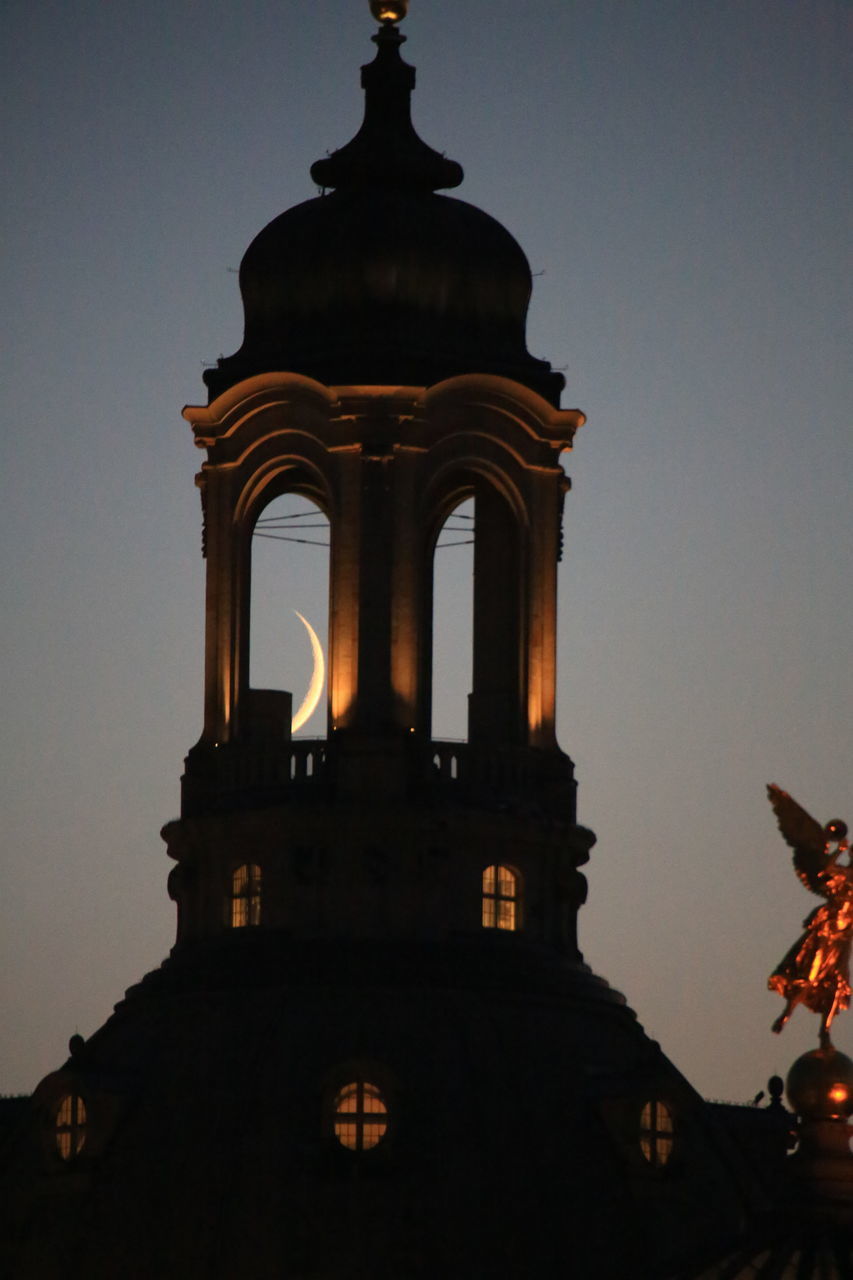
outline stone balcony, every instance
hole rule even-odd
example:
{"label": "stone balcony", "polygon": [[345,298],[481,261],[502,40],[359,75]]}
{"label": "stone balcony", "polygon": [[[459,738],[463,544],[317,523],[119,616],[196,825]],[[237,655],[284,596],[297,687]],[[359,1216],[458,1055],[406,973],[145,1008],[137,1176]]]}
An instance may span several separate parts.
{"label": "stone balcony", "polygon": [[[386,761],[389,753],[396,759],[400,788],[407,798],[431,805],[461,805],[575,822],[575,785],[572,761],[561,752],[440,740],[366,744],[344,743],[333,738],[238,742],[216,745],[200,743],[188,753],[182,784],[182,816],[194,816],[205,813],[334,799],[341,794],[370,797],[371,752]],[[359,764],[357,787],[345,783],[355,761]]]}

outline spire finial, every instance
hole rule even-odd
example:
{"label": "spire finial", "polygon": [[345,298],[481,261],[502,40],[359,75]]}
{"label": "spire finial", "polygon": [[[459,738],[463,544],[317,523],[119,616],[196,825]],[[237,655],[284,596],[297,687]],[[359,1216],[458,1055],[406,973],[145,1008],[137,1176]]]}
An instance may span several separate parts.
{"label": "spire finial", "polygon": [[372,39],[377,48],[377,55],[372,62],[362,67],[362,85],[365,91],[365,114],[362,126],[355,138],[330,156],[316,162],[311,168],[312,178],[323,188],[393,187],[431,191],[458,186],[463,177],[462,167],[433,150],[418,137],[411,122],[410,100],[415,81],[415,69],[402,60],[399,49],[406,39],[395,24],[406,15],[409,0],[370,0],[371,11],[382,23]]}

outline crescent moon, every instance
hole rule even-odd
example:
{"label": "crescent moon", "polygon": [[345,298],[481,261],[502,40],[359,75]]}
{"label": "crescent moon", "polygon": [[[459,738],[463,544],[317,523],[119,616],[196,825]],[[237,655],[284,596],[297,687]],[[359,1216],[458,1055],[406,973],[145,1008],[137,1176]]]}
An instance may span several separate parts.
{"label": "crescent moon", "polygon": [[314,665],[311,680],[302,702],[292,719],[291,732],[295,733],[307,722],[315,710],[321,697],[325,679],[325,660],[322,646],[318,637],[311,625],[302,614],[295,610],[293,611],[306,628],[310,640]]}

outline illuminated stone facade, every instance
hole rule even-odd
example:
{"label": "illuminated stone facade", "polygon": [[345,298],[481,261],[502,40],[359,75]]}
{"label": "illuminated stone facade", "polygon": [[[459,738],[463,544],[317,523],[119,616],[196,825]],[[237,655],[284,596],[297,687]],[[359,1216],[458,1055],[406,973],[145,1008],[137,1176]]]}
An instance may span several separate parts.
{"label": "illuminated stone facade", "polygon": [[[180,907],[179,942],[216,937],[229,925],[221,906],[236,860],[263,868],[263,923],[300,937],[441,939],[479,925],[484,857],[515,867],[524,888],[526,938],[577,960],[576,917],[586,886],[576,868],[586,860],[594,837],[574,824],[574,775],[555,738],[556,565],[565,476],[559,461],[583,415],[557,410],[523,385],[489,375],[458,376],[429,388],[325,387],[300,375],[275,373],[251,378],[228,390],[208,407],[185,410],[209,458],[199,478],[204,494],[208,578],[206,716],[203,738],[189,754],[183,785],[183,816],[163,831],[177,865],[170,888]],[[331,537],[328,732],[325,741],[291,739],[289,696],[249,687],[251,534],[259,515],[281,492],[297,492],[317,503],[328,516]],[[470,495],[475,498],[473,679],[467,743],[434,742],[431,734],[433,557],[437,536],[450,510]]]}

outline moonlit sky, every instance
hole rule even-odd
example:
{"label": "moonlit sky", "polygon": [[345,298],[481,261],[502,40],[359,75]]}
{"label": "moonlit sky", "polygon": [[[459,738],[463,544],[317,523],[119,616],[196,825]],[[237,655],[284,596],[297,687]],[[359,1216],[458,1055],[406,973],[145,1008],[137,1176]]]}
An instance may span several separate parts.
{"label": "moonlit sky", "polygon": [[[780,1039],[768,1030],[782,1003],[765,982],[816,901],[797,882],[763,792],[775,780],[819,818],[853,818],[850,668],[853,438],[850,423],[851,22],[849,0],[412,0],[404,55],[419,69],[413,116],[424,139],[465,166],[461,197],[491,212],[521,240],[536,276],[529,328],[530,350],[566,370],[565,404],[589,415],[572,456],[560,593],[559,735],[579,774],[580,820],[598,832],[579,929],[587,961],[625,993],[649,1032],[704,1095],[746,1101],[816,1041],[817,1017],[800,1009]],[[27,1091],[64,1060],[69,1034],[94,1032],[126,989],[167,954],[175,929],[159,826],[178,813],[181,760],[201,729],[203,569],[195,473],[202,461],[179,409],[205,400],[202,366],[239,347],[243,321],[234,269],[254,234],[281,210],[314,194],[309,163],[350,139],[362,118],[358,67],[374,55],[366,1],[6,0],[1,23],[6,136],[2,474],[3,706],[0,1092]],[[295,698],[308,682],[309,646],[292,607],[316,621],[323,612],[323,550],[270,543],[287,567],[273,599]],[[441,553],[443,630],[463,628],[471,566],[465,548]],[[439,726],[460,736],[465,687],[442,656]],[[853,1012],[837,1021],[836,1045],[853,1055]]]}

